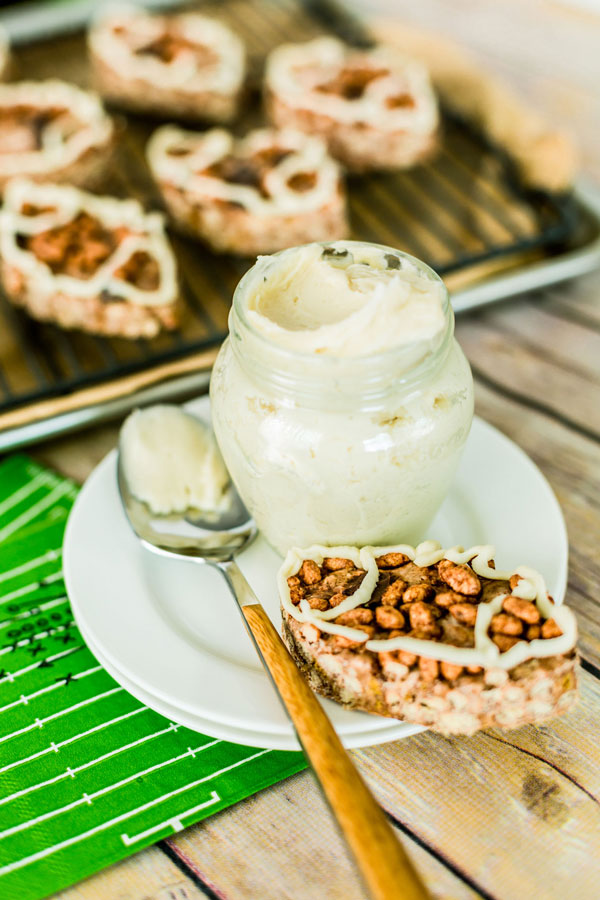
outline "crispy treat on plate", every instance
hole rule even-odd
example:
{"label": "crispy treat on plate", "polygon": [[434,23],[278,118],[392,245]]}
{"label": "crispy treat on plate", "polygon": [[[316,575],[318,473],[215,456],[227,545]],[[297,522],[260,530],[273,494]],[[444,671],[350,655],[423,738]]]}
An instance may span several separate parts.
{"label": "crispy treat on plate", "polygon": [[230,133],[222,129],[214,129],[204,133],[186,132],[172,126],[164,126],[155,132],[148,145],[148,161],[170,215],[178,226],[191,235],[202,238],[216,250],[249,255],[268,253],[297,244],[338,239],[347,233],[345,194],[338,164],[328,155],[325,143],[321,139],[290,130],[258,129],[237,142]]}
{"label": "crispy treat on plate", "polygon": [[103,15],[90,30],[88,44],[96,85],[102,96],[111,102],[131,110],[166,115],[172,118],[184,118],[222,122],[229,121],[236,114],[245,71],[245,52],[241,40],[224,24],[194,12],[187,12],[170,15],[153,15],[141,9],[128,8]]}
{"label": "crispy treat on plate", "polygon": [[429,540],[415,548],[405,545],[388,548],[314,547],[289,552],[278,576],[283,618],[283,635],[290,652],[314,690],[343,705],[423,725],[446,734],[469,734],[486,727],[514,728],[560,714],[570,708],[577,698],[576,665],[576,624],[572,612],[565,605],[555,605],[547,593],[542,575],[524,565],[506,572],[495,568],[493,546],[442,549],[438,543]]}
{"label": "crispy treat on plate", "polygon": [[360,50],[346,46],[336,38],[322,37],[304,44],[289,44],[278,47],[268,58],[265,79],[267,109],[273,122],[280,127],[292,127],[324,137],[332,154],[352,170],[409,168],[427,157],[435,150],[438,125],[438,109],[427,71],[421,63],[406,58],[394,49],[381,45],[372,50]]}
{"label": "crispy treat on plate", "polygon": [[114,131],[111,119],[105,112],[97,95],[60,80],[48,80],[39,82],[27,81],[0,85],[0,191],[10,178],[20,176],[39,181],[70,182],[79,186],[92,186],[102,177],[111,158],[114,138]]}
{"label": "crispy treat on plate", "polygon": [[33,318],[53,322],[65,328],[75,328],[94,333],[134,338],[155,336],[162,328],[176,328],[178,291],[175,260],[165,235],[162,217],[158,212],[146,213],[137,201],[95,196],[69,186],[41,184],[15,179],[8,184],[0,220],[1,284],[11,302],[24,308]]}

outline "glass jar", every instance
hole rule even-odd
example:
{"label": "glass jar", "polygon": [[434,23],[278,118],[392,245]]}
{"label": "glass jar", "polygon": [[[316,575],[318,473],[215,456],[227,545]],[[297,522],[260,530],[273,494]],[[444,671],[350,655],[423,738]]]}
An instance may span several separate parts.
{"label": "glass jar", "polygon": [[[219,446],[237,489],[267,541],[283,555],[292,546],[305,547],[315,543],[330,545],[362,545],[417,544],[424,536],[453,479],[470,428],[473,411],[473,387],[469,364],[454,337],[454,315],[446,290],[443,294],[445,326],[433,341],[404,345],[372,355],[344,357],[300,353],[274,343],[253,327],[246,314],[246,299],[262,277],[263,258],[244,275],[235,292],[229,321],[230,331],[215,364],[210,387],[213,423]],[[390,248],[380,248],[417,266],[424,276],[441,283],[439,277],[423,263]]]}

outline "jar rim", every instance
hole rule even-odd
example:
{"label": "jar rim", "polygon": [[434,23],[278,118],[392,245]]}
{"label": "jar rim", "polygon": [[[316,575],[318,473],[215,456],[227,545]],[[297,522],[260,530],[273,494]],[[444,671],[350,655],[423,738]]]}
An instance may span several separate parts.
{"label": "jar rim", "polygon": [[324,354],[318,356],[310,352],[300,351],[278,344],[267,337],[254,327],[246,315],[246,308],[241,299],[254,279],[260,276],[262,267],[268,260],[287,255],[310,246],[320,246],[324,249],[336,245],[342,245],[351,249],[355,247],[366,247],[375,248],[409,262],[432,281],[440,285],[442,289],[442,310],[446,323],[446,328],[440,331],[440,344],[444,343],[448,331],[453,332],[453,310],[446,285],[438,273],[422,260],[396,248],[374,242],[353,240],[311,242],[288,248],[260,257],[244,274],[234,290],[231,313],[252,336],[261,345],[270,353],[285,359],[294,359],[310,365],[317,365],[321,368],[352,364],[367,365],[370,361],[374,364],[398,363],[404,356],[408,357],[414,350],[418,342],[395,346],[379,352],[344,356]]}

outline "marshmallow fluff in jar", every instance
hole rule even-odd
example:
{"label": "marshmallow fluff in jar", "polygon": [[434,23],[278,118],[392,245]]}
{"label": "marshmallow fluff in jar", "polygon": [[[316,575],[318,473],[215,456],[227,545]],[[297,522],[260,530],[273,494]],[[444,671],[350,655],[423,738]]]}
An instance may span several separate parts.
{"label": "marshmallow fluff in jar", "polygon": [[258,260],[241,280],[234,294],[229,333],[215,364],[211,381],[212,416],[217,441],[237,489],[267,541],[282,554],[292,546],[417,544],[424,536],[451,484],[472,422],[473,390],[470,368],[454,336],[454,315],[443,281],[425,263],[391,248],[353,240],[295,247]]}

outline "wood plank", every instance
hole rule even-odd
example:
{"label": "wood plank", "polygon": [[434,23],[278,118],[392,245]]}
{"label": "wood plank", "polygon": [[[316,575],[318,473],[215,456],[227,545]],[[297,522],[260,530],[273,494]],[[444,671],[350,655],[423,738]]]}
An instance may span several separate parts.
{"label": "wood plank", "polygon": [[[385,808],[435,852],[480,885],[485,895],[506,900],[521,900],[525,897],[565,896],[576,871],[578,899],[594,900],[600,861],[594,859],[594,833],[600,825],[600,810],[596,798],[600,791],[600,751],[593,738],[600,693],[600,682],[583,672],[582,704],[568,716],[540,728],[523,728],[509,734],[495,731],[466,739],[446,739],[428,732],[402,741],[352,753]],[[345,850],[310,776],[305,773],[177,836],[173,842],[202,877],[217,881],[228,900],[246,898],[307,900],[316,897],[327,883],[327,898],[350,900],[363,897]],[[458,879],[426,850],[404,837],[407,846],[434,896],[459,898],[482,895]],[[226,865],[236,847],[236,866]],[[285,822],[285,841],[277,838]],[[495,835],[489,827],[492,823],[499,826]],[[453,778],[440,777],[450,771]]]}
{"label": "wood plank", "polygon": [[579,278],[567,285],[557,285],[543,292],[544,305],[551,310],[559,312],[563,316],[579,322],[588,329],[596,330],[600,329],[600,286],[597,272],[584,277]]}
{"label": "wood plank", "polygon": [[516,335],[503,333],[491,325],[484,314],[474,314],[459,318],[457,325],[457,336],[475,372],[519,399],[531,403],[549,411],[581,431],[600,438],[600,406],[595,392],[590,389],[589,379],[586,374],[561,368],[540,349],[525,343]]}
{"label": "wood plank", "polygon": [[55,900],[125,900],[136,900],[141,897],[145,900],[205,900],[206,894],[177,866],[157,847],[151,847],[121,862],[74,886],[53,896]]}
{"label": "wood plank", "polygon": [[[597,836],[600,825],[600,746],[588,737],[594,733],[600,699],[600,681],[583,672],[581,704],[561,720],[537,729],[527,727],[514,732],[507,742],[505,733],[482,733],[470,738],[447,739],[429,732],[379,748],[356,751],[355,757],[383,805],[427,842],[441,849],[459,868],[464,868],[491,896],[508,900],[538,897],[569,897],[575,889],[578,900],[596,900],[598,893],[600,858],[597,853]],[[535,746],[538,757],[522,751],[521,747]]]}
{"label": "wood plank", "polygon": [[[600,387],[600,332],[592,329],[585,325],[553,314],[552,307],[546,304],[544,296],[528,299],[523,298],[493,307],[485,317],[485,322],[496,329],[526,345],[537,355],[541,355],[561,369],[561,373],[566,370],[581,374]],[[589,384],[589,392],[593,393],[593,384]]]}
{"label": "wood plank", "polygon": [[581,653],[600,666],[600,596],[597,589],[600,579],[600,560],[598,556],[598,535],[600,531],[600,486],[598,482],[600,467],[600,444],[574,432],[565,425],[542,413],[528,408],[476,381],[476,411],[514,440],[534,459],[550,482],[564,513],[570,542],[570,560],[567,599],[578,615]]}
{"label": "wood plank", "polygon": [[[268,790],[183,832],[169,842],[176,846],[202,878],[214,881],[228,900],[326,900],[367,900],[341,838],[310,773],[306,772],[285,781],[283,785]],[[400,838],[434,897],[456,900],[475,900],[482,895],[471,888],[426,850],[400,833]]]}

